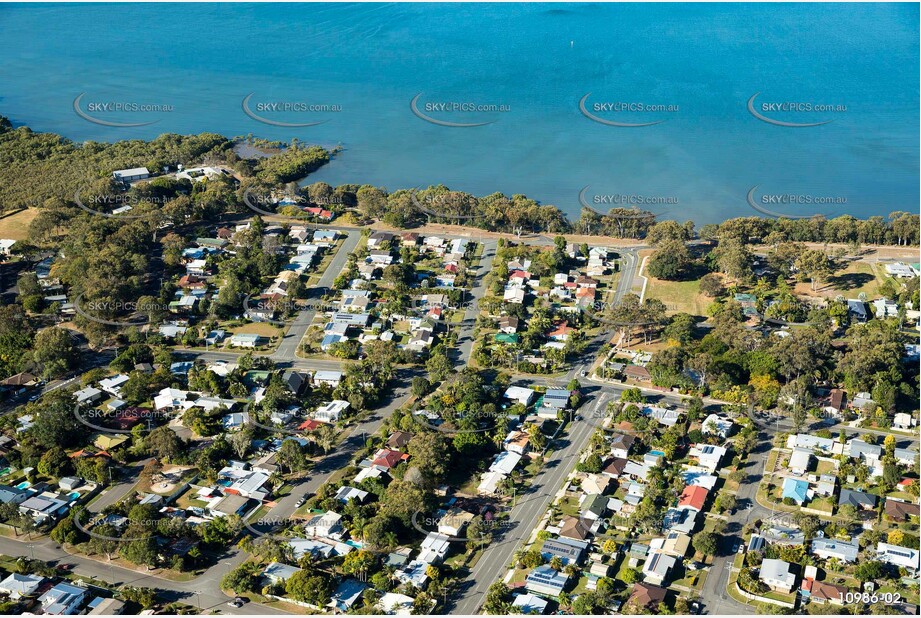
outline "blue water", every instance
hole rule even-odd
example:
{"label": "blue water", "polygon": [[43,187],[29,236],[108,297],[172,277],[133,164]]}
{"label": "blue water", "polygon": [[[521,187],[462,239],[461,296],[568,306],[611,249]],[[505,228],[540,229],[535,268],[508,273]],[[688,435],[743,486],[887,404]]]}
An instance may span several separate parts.
{"label": "blue water", "polygon": [[[744,197],[752,186],[767,194],[792,193],[846,198],[847,205],[819,211],[866,216],[919,207],[918,5],[903,4],[718,4],[683,5],[662,4],[498,5],[373,4],[304,5],[186,4],[0,5],[0,113],[40,131],[55,131],[76,140],[149,138],[163,132],[213,132],[343,146],[343,153],[310,179],[332,183],[370,183],[392,189],[441,183],[480,195],[496,192],[522,193],[576,215],[579,191],[678,199],[670,215],[702,223],[751,212]],[[785,128],[761,122],[748,113],[745,102],[758,91],[760,102],[796,101],[847,105],[847,112],[773,115],[791,122],[834,121],[818,128]],[[429,114],[443,120],[494,123],[474,128],[439,127],[413,116],[408,103],[421,92],[423,101],[467,101],[508,105],[507,113]],[[607,114],[605,118],[634,122],[665,119],[665,123],[643,128],[611,127],[591,121],[578,112],[579,99],[591,91],[589,103],[625,101],[678,106],[678,112]],[[127,122],[157,120],[156,124],[134,128],[101,127],[75,115],[73,99],[85,91],[85,102],[116,101],[173,105],[173,111],[158,113],[96,113],[96,117]],[[327,121],[313,127],[285,128],[256,122],[241,111],[242,98],[254,92],[252,103],[276,101],[339,105],[341,112],[262,114],[286,122]],[[773,208],[798,215],[806,206]]]}

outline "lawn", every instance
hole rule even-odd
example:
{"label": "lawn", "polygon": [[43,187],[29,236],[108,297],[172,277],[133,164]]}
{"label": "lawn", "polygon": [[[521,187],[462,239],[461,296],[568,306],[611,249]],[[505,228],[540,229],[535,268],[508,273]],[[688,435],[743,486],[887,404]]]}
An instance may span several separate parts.
{"label": "lawn", "polygon": [[707,316],[706,309],[712,301],[700,292],[699,280],[681,281],[667,281],[648,277],[649,281],[646,293],[646,298],[655,298],[661,300],[665,305],[669,313],[683,312],[698,316]]}
{"label": "lawn", "polygon": [[808,503],[807,507],[811,509],[822,511],[832,516],[835,504],[832,498],[826,497],[817,498]]}
{"label": "lawn", "polygon": [[4,217],[0,218],[0,238],[19,240],[25,239],[28,233],[29,225],[32,221],[40,212],[38,208],[31,208],[22,210]]}
{"label": "lawn", "polygon": [[846,268],[834,274],[824,285],[820,284],[816,291],[812,292],[810,283],[801,283],[796,286],[797,293],[834,297],[841,294],[849,298],[856,298],[860,293],[864,293],[871,299],[877,294],[878,286],[884,279],[880,272],[875,269],[873,265],[860,261],[850,262]]}
{"label": "lawn", "polygon": [[281,334],[281,329],[273,324],[265,322],[255,322],[228,328],[230,334],[255,334],[270,338],[277,337]]}

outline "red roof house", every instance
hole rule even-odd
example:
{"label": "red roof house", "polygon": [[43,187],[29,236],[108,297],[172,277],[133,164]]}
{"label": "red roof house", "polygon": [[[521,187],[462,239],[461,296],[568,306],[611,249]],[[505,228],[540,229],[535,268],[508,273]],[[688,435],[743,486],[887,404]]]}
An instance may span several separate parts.
{"label": "red roof house", "polygon": [[698,511],[702,511],[709,492],[706,488],[695,485],[686,487],[679,498],[678,506],[692,508]]}

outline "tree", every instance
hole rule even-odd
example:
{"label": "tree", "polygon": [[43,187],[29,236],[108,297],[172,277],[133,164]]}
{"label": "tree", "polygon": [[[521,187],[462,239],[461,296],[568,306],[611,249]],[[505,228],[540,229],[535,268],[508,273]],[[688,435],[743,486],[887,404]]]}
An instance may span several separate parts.
{"label": "tree", "polygon": [[62,375],[75,366],[79,356],[79,351],[69,330],[56,327],[50,327],[38,332],[33,343],[33,354],[35,362],[42,368],[42,375],[48,378]]}
{"label": "tree", "polygon": [[58,447],[66,448],[83,444],[89,432],[88,427],[79,421],[74,412],[76,403],[72,396],[59,390],[49,393],[33,406],[29,406],[34,413],[35,421],[30,430],[32,435],[40,445],[46,448]]}
{"label": "tree", "polygon": [[882,578],[885,573],[885,566],[882,562],[876,561],[868,561],[858,564],[855,574],[859,581],[864,582],[874,581]]}
{"label": "tree", "polygon": [[107,560],[111,560],[112,556],[116,554],[122,543],[118,540],[119,534],[118,530],[112,525],[103,523],[94,527],[93,531],[95,535],[91,536],[89,542],[89,546],[92,551],[99,554],[104,554]]}
{"label": "tree", "polygon": [[146,444],[150,451],[160,459],[166,461],[175,461],[176,459],[183,450],[183,444],[174,431],[169,426],[162,426],[151,431],[146,440]]}
{"label": "tree", "polygon": [[693,537],[692,542],[694,549],[705,556],[711,556],[716,553],[718,545],[718,540],[716,535],[711,532],[700,532]]}
{"label": "tree", "polygon": [[347,554],[342,565],[342,572],[351,575],[364,575],[373,570],[377,564],[377,558],[372,552],[365,550],[359,550]]}
{"label": "tree", "polygon": [[279,463],[290,472],[294,472],[302,470],[306,467],[306,458],[299,443],[295,440],[291,439],[284,439],[279,449],[277,458]]}
{"label": "tree", "polygon": [[64,451],[64,450],[58,447],[53,447],[42,455],[38,465],[38,472],[43,475],[57,478],[68,475],[74,470],[70,459]]}
{"label": "tree", "polygon": [[708,297],[713,298],[720,296],[724,293],[725,289],[719,276],[715,273],[709,273],[701,278],[699,283],[700,291]]}
{"label": "tree", "polygon": [[445,380],[453,371],[453,365],[449,358],[443,354],[433,354],[433,356],[426,361],[426,371],[434,381],[439,382]]}
{"label": "tree", "polygon": [[502,581],[497,581],[490,586],[487,592],[483,607],[484,612],[491,615],[506,615],[510,613],[512,609],[511,598],[511,592],[508,586]]}
{"label": "tree", "polygon": [[723,490],[718,496],[715,505],[720,512],[727,512],[731,514],[736,506],[736,499],[734,495]]}
{"label": "tree", "polygon": [[831,272],[831,267],[829,259],[825,253],[817,250],[806,249],[795,262],[799,276],[805,279],[809,279],[811,283],[811,289],[815,291],[817,282],[825,280]]}
{"label": "tree", "polygon": [[148,537],[126,543],[122,543],[121,552],[122,556],[127,560],[135,564],[146,566],[148,570],[156,565],[157,555],[158,554],[156,544],[152,537]]}
{"label": "tree", "polygon": [[622,569],[619,576],[622,581],[627,584],[632,584],[640,580],[641,574],[637,569],[633,568],[626,568]]}
{"label": "tree", "polygon": [[449,451],[445,437],[441,433],[431,432],[420,432],[415,435],[406,446],[411,458],[412,464],[420,470],[429,482],[436,484],[442,481],[450,464]]}
{"label": "tree", "polygon": [[305,602],[324,608],[332,599],[333,587],[331,581],[323,575],[315,575],[310,571],[305,569],[295,573],[286,581],[285,588],[286,594],[298,601]]}
{"label": "tree", "polygon": [[252,441],[252,433],[245,428],[243,430],[231,433],[226,438],[228,444],[229,444],[237,458],[242,460],[248,451]]}
{"label": "tree", "polygon": [[419,398],[423,397],[429,393],[431,388],[430,382],[424,376],[417,376],[412,379],[411,387],[413,396]]}
{"label": "tree", "polygon": [[684,242],[676,240],[669,240],[662,243],[649,260],[647,270],[650,275],[658,279],[669,280],[678,280],[684,278],[692,262],[690,254]]}

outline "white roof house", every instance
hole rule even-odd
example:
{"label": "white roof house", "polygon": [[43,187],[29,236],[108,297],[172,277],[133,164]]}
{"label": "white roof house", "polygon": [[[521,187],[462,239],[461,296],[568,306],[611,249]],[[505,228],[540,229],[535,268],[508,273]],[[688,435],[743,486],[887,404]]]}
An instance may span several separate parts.
{"label": "white roof house", "polygon": [[336,538],[342,532],[342,516],[332,511],[316,515],[309,520],[305,526],[305,532],[310,536]]}
{"label": "white roof house", "polygon": [[277,562],[271,562],[264,570],[264,576],[274,583],[280,583],[285,581],[301,570],[300,568]]}
{"label": "white roof house", "polygon": [[917,572],[921,566],[921,554],[918,550],[900,546],[879,542],[876,548],[878,559],[885,562]]}
{"label": "white roof house", "polygon": [[69,615],[74,614],[86,597],[89,589],[65,583],[59,583],[51,589],[38,598],[44,614],[51,615]]}
{"label": "white roof house", "polygon": [[914,268],[907,264],[902,262],[897,262],[890,264],[886,264],[885,269],[889,275],[900,278],[912,278],[919,275]]}
{"label": "white roof house", "polygon": [[806,449],[797,447],[793,449],[788,466],[793,473],[802,476],[810,469],[813,451]]}
{"label": "white roof house", "polygon": [[511,400],[526,406],[532,402],[536,392],[533,389],[516,386],[511,386],[504,392],[504,397]]}
{"label": "white roof house", "polygon": [[834,452],[835,441],[829,438],[824,438],[808,434],[795,434],[788,437],[786,446],[788,449],[799,448],[814,450],[816,449],[827,452]]}
{"label": "white roof house", "polygon": [[689,452],[689,456],[698,458],[698,465],[712,472],[716,471],[720,466],[721,461],[727,451],[724,447],[705,444],[697,444]]}
{"label": "white roof house", "polygon": [[328,385],[334,388],[338,386],[342,379],[343,374],[339,371],[328,371],[325,370],[321,371],[316,371],[313,376],[313,382],[317,385]]}
{"label": "white roof house", "polygon": [[529,593],[517,595],[512,603],[513,609],[511,613],[516,614],[534,614],[541,615],[545,614],[548,604],[548,602],[539,596]]}
{"label": "white roof house", "polygon": [[522,458],[519,454],[509,451],[504,451],[498,455],[497,455],[490,467],[489,470],[493,472],[498,472],[506,476],[510,475],[511,473],[520,462]]}
{"label": "white roof house", "polygon": [[349,486],[342,486],[335,495],[335,499],[341,502],[346,503],[354,499],[361,503],[368,497],[368,492]]}
{"label": "white roof house", "polygon": [[45,580],[43,577],[37,575],[12,573],[0,583],[0,593],[4,593],[14,600],[34,594],[36,590],[40,587]]}
{"label": "white roof house", "polygon": [[782,560],[776,559],[763,559],[760,569],[759,579],[771,588],[775,590],[788,592],[793,589],[796,579],[796,575],[791,570],[791,564]]}
{"label": "white roof house", "polygon": [[112,174],[113,178],[120,181],[129,182],[136,180],[145,179],[149,177],[149,170],[145,167],[139,167],[135,168],[132,168],[114,171]]}
{"label": "white roof house", "polygon": [[410,615],[412,613],[414,598],[402,594],[389,592],[381,596],[377,603],[383,614],[390,615]]}
{"label": "white roof house", "polygon": [[116,397],[120,396],[120,387],[129,381],[129,376],[124,374],[118,374],[118,375],[100,380],[99,385],[102,390],[111,394]]}
{"label": "white roof house", "polygon": [[677,559],[673,556],[660,552],[653,552],[648,555],[643,567],[642,572],[644,576],[644,581],[657,585],[663,584],[668,578],[670,573],[677,563]]}
{"label": "white roof house", "polygon": [[702,425],[702,432],[705,434],[714,434],[724,438],[728,436],[733,426],[733,421],[715,414],[710,414],[704,421]]}
{"label": "white roof house", "polygon": [[350,403],[343,400],[333,400],[317,408],[313,415],[316,420],[329,423],[334,423],[338,421],[343,413],[350,407]]}
{"label": "white roof house", "polygon": [[432,564],[436,564],[441,562],[447,554],[450,547],[449,536],[435,532],[429,532],[425,539],[423,540],[417,560]]}
{"label": "white roof house", "polygon": [[480,484],[477,489],[478,493],[484,495],[493,495],[497,493],[499,484],[506,478],[506,475],[496,471],[488,471],[482,475]]}

